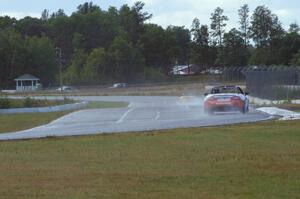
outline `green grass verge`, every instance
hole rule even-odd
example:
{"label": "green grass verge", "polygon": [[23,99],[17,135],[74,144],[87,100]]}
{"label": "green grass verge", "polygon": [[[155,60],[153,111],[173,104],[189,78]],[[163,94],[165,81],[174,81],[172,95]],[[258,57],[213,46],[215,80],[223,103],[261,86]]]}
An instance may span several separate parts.
{"label": "green grass verge", "polygon": [[94,109],[111,108],[123,108],[128,106],[128,103],[126,102],[114,102],[98,101],[93,101],[89,102],[86,108],[89,109]]}
{"label": "green grass verge", "polygon": [[66,138],[52,138],[36,140],[0,142],[0,195],[4,198],[121,198],[179,198],[232,199],[299,198],[300,194],[300,121],[293,121],[285,122],[273,121],[254,124],[205,128],[180,129],[140,134],[128,134],[106,135]]}
{"label": "green grass verge", "polygon": [[9,114],[0,114],[0,133],[12,132],[22,130],[28,129],[45,124],[46,124],[64,115],[70,113],[70,111],[65,111],[61,112],[41,113],[29,113]]}
{"label": "green grass verge", "polygon": [[293,104],[289,103],[291,104],[284,104],[277,106],[280,108],[281,108],[297,112],[300,112],[300,104]]}

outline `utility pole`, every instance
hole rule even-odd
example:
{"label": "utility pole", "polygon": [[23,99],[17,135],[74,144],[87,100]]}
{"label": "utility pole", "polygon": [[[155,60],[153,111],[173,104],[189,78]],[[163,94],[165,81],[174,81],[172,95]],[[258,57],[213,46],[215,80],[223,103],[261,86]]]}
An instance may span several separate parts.
{"label": "utility pole", "polygon": [[60,90],[61,94],[63,91],[63,87],[62,72],[62,52],[61,48],[57,47],[56,48],[56,53],[58,57],[59,65],[59,76]]}

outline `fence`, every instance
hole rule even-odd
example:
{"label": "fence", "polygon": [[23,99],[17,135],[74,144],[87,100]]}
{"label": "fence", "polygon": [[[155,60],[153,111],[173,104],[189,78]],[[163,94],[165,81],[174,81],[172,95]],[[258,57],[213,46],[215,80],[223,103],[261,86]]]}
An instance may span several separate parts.
{"label": "fence", "polygon": [[267,67],[253,67],[248,69],[243,72],[246,78],[246,86],[251,95],[255,97],[272,100],[283,100],[300,99],[300,67],[275,66],[269,66]]}
{"label": "fence", "polygon": [[227,67],[222,70],[221,80],[232,81],[243,81],[245,80],[245,76],[244,72],[248,69],[244,66],[245,67],[241,66],[239,66],[241,67]]}

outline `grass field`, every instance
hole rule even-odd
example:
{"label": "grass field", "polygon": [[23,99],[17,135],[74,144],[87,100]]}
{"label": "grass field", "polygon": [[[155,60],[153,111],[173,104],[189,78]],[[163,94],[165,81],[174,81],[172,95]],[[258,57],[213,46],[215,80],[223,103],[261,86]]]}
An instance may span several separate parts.
{"label": "grass field", "polygon": [[111,108],[121,108],[129,106],[127,102],[113,102],[97,101],[92,101],[90,102],[89,103],[86,108],[89,109],[94,109]]}
{"label": "grass field", "polygon": [[29,113],[9,114],[0,114],[0,133],[12,132],[31,128],[45,124],[46,124],[68,113],[70,113],[70,111],[64,111],[62,112],[41,113]]}
{"label": "grass field", "polygon": [[300,112],[300,104],[284,104],[280,105],[277,107],[281,108],[294,111],[296,112]]}
{"label": "grass field", "polygon": [[247,199],[286,198],[300,198],[300,121],[281,122],[273,121],[253,124],[219,127],[167,130],[163,133],[159,132],[106,135],[65,138],[52,138],[36,140],[0,142],[0,197],[5,198],[40,198],[156,198],[166,198]]}

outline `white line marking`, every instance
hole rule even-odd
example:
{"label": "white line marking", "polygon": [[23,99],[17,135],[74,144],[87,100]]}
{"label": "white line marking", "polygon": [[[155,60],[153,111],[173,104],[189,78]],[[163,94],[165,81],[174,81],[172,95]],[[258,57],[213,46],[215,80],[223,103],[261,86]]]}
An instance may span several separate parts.
{"label": "white line marking", "polygon": [[130,109],[122,115],[118,121],[116,121],[116,123],[120,123],[124,121],[124,120],[130,112],[131,112],[135,109]]}
{"label": "white line marking", "polygon": [[157,112],[157,116],[156,114],[155,120],[158,120],[160,117],[161,114],[158,110]]}

